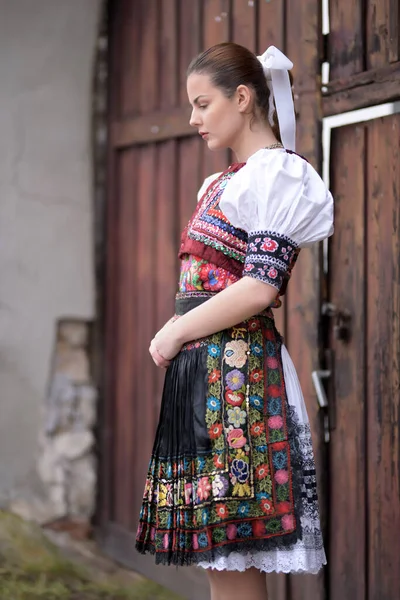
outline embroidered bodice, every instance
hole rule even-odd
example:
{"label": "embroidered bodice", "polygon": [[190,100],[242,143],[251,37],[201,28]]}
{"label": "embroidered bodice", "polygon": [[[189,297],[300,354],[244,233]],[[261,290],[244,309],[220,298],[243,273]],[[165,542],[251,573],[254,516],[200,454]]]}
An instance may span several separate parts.
{"label": "embroidered bodice", "polygon": [[281,150],[265,150],[257,151],[246,163],[236,163],[220,174],[210,178],[210,183],[204,189],[194,213],[182,235],[179,256],[182,260],[179,293],[210,291],[218,292],[245,275],[254,277],[277,288],[277,299],[274,307],[280,306],[279,296],[284,294],[293,268],[301,248],[328,237],[333,231],[333,200],[324,183],[311,165],[300,156]]}

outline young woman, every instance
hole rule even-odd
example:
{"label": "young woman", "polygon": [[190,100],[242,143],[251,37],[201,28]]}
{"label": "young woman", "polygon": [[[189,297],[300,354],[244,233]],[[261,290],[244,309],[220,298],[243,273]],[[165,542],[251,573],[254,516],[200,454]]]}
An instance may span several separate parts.
{"label": "young woman", "polygon": [[157,563],[201,566],[208,572],[213,600],[242,599],[245,592],[253,600],[266,599],[265,571],[316,573],[325,562],[318,512],[315,469],[308,418],[296,371],[275,325],[271,308],[278,308],[300,248],[322,240],[333,233],[333,199],[318,175],[307,161],[294,153],[295,121],[289,71],[293,64],[273,46],[260,58],[237,44],[225,43],[212,47],[194,59],[188,69],[187,92],[193,109],[190,121],[212,150],[231,148],[238,160],[222,173],[208,178],[200,191],[198,205],[183,235],[180,248],[181,272],[175,317],[157,333],[149,348],[156,365],[167,368],[158,430],[148,473],[137,538],[137,550],[154,553]]}

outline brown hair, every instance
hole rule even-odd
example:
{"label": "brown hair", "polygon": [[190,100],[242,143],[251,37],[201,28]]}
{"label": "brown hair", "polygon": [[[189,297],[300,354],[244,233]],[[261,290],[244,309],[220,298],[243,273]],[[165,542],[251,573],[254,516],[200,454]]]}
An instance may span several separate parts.
{"label": "brown hair", "polygon": [[[270,93],[262,66],[256,55],[243,46],[230,42],[225,42],[213,46],[200,54],[192,60],[187,71],[187,76],[193,73],[208,75],[214,86],[220,88],[227,98],[232,98],[239,85],[244,85],[254,89],[256,106],[260,109],[262,117],[268,122]],[[281,141],[277,114],[275,110],[273,116],[274,123],[272,130],[276,138]]]}

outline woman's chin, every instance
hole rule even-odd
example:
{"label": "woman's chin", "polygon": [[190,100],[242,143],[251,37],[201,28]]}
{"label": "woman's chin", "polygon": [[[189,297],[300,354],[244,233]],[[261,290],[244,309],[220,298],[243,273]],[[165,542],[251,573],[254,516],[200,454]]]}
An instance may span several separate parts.
{"label": "woman's chin", "polygon": [[218,142],[218,140],[214,139],[208,139],[207,142],[208,149],[212,150],[213,151],[221,150],[226,148],[226,146]]}

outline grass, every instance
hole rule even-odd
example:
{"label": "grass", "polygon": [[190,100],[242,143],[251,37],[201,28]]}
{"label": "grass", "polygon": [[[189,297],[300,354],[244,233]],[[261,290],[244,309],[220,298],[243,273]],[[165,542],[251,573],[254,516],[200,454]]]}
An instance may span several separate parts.
{"label": "grass", "polygon": [[179,600],[178,597],[155,583],[141,578],[127,587],[115,581],[97,581],[95,576],[84,567],[65,559],[59,550],[46,539],[38,527],[0,510],[0,600]]}

